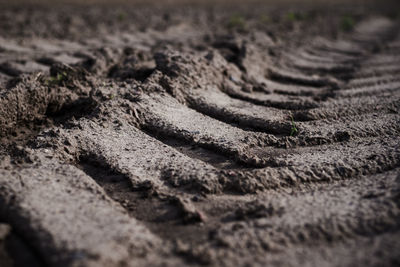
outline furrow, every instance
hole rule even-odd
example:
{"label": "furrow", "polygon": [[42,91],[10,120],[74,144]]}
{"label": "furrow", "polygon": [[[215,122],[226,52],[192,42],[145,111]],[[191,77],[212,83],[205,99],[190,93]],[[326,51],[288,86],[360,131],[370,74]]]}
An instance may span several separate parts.
{"label": "furrow", "polygon": [[[355,68],[352,65],[357,61],[356,59],[348,60],[341,59],[337,57],[331,58],[327,54],[321,55],[316,55],[308,52],[303,49],[295,50],[296,51],[287,52],[283,55],[283,59],[288,65],[298,67],[296,68],[307,70],[319,70],[324,72],[328,72],[330,71],[335,72],[340,72],[341,68],[351,71]],[[313,48],[308,48],[311,50]]]}
{"label": "furrow", "polygon": [[[274,149],[270,152],[267,152],[268,157],[276,151],[276,155],[273,159],[276,164],[276,166],[285,167],[323,166],[323,164],[332,165],[342,165],[357,166],[361,167],[370,160],[382,164],[379,166],[372,166],[375,167],[385,169],[384,165],[391,166],[398,163],[399,155],[396,155],[399,149],[396,138],[392,136],[390,137],[382,137],[380,141],[372,138],[366,138],[362,140],[331,145],[324,145],[316,147],[301,147],[290,149]],[[369,171],[366,168],[364,171]]]}
{"label": "furrow", "polygon": [[149,97],[143,95],[138,103],[140,111],[144,118],[143,127],[153,132],[181,139],[232,157],[244,164],[258,164],[258,159],[247,152],[250,147],[255,146],[263,146],[276,141],[276,137],[262,133],[248,132],[211,118],[195,111],[181,104],[167,95],[152,95]]}
{"label": "furrow", "polygon": [[[26,166],[18,169],[0,170],[0,197],[2,204],[1,214],[6,217],[9,222],[24,238],[31,246],[36,248],[45,262],[51,266],[97,266],[98,264],[110,266],[118,266],[121,260],[129,262],[136,256],[138,260],[145,258],[161,241],[134,219],[130,218],[123,210],[106,196],[103,190],[89,177],[75,167],[48,161],[39,153],[35,157],[43,157],[42,163]],[[111,255],[109,251],[115,251]]]}
{"label": "furrow", "polygon": [[295,120],[304,121],[324,119],[338,119],[342,117],[346,117],[378,112],[389,113],[398,113],[400,108],[400,100],[398,91],[395,91],[386,95],[383,94],[379,96],[375,95],[359,96],[348,98],[330,99],[332,100],[326,102],[319,108],[301,111],[294,112],[294,116]]}
{"label": "furrow", "polygon": [[229,181],[232,188],[246,192],[284,187],[292,187],[301,186],[310,183],[331,182],[336,180],[353,179],[361,175],[368,175],[390,170],[400,166],[399,150],[399,146],[395,137],[388,138],[386,137],[381,140],[370,140],[364,139],[358,142],[338,143],[334,145],[324,145],[316,147],[302,147],[290,149],[282,149],[274,148],[255,151],[260,157],[276,167],[268,167],[251,171],[239,171],[232,173]]}
{"label": "furrow", "polygon": [[208,164],[212,166],[217,169],[246,169],[246,167],[242,165],[238,164],[229,156],[224,155],[213,151],[212,150],[203,148],[195,144],[179,139],[168,136],[156,135],[146,132],[149,135],[153,137],[163,143],[173,148],[182,154],[190,158],[199,160]]}
{"label": "furrow", "polygon": [[269,69],[269,77],[274,80],[285,83],[292,83],[302,85],[319,87],[330,86],[337,86],[338,82],[332,78],[326,77],[322,77],[315,75],[312,76],[295,72],[290,70],[285,69],[281,68],[271,67]]}
{"label": "furrow", "polygon": [[327,92],[327,88],[317,88],[309,86],[303,86],[287,84],[277,82],[270,80],[265,80],[264,83],[265,89],[267,94],[272,92],[276,94],[288,95],[297,96],[317,96],[321,94],[323,94]]}
{"label": "furrow", "polygon": [[385,65],[395,65],[399,66],[400,64],[400,57],[397,55],[390,54],[386,54],[384,51],[383,53],[379,53],[379,54],[370,58],[363,62],[364,65],[366,66],[373,67]]}
{"label": "furrow", "polygon": [[318,72],[322,74],[334,74],[351,73],[355,71],[356,67],[352,64],[347,63],[347,64],[343,63],[331,62],[317,62],[304,59],[300,58],[296,55],[291,55],[293,56],[288,56],[288,62],[290,62],[290,65],[297,69],[301,71],[308,72]]}
{"label": "furrow", "polygon": [[249,93],[241,91],[236,90],[232,90],[228,87],[225,91],[228,95],[234,98],[240,99],[254,104],[268,107],[272,107],[280,109],[292,110],[305,109],[309,109],[318,107],[319,105],[312,97],[302,96],[295,96],[276,94],[267,94],[260,92],[255,92]]}
{"label": "furrow", "polygon": [[400,133],[400,117],[396,114],[386,114],[372,113],[370,114],[362,115],[350,117],[340,118],[337,120],[324,120],[305,122],[300,122],[296,123],[296,127],[298,128],[299,132],[294,143],[301,146],[308,145],[315,145],[347,141],[359,138],[377,137],[384,136],[398,136]]}
{"label": "furrow", "polygon": [[313,40],[312,46],[313,50],[310,51],[316,51],[322,55],[329,54],[333,54],[337,57],[342,58],[340,57],[355,58],[363,55],[366,53],[365,49],[354,43],[348,40],[342,40],[344,39],[333,41],[321,38],[317,38]]}
{"label": "furrow", "polygon": [[336,91],[335,93],[337,98],[338,97],[353,97],[366,96],[364,97],[378,95],[392,94],[392,93],[397,95],[396,93],[400,88],[400,81],[395,80],[395,81],[366,86],[358,88],[348,88],[344,90]]}
{"label": "furrow", "polygon": [[353,78],[367,78],[373,76],[378,76],[391,74],[389,75],[397,75],[400,71],[400,65],[396,64],[391,65],[389,64],[387,65],[373,67],[363,66],[361,69],[354,73]]}
{"label": "furrow", "polygon": [[351,63],[356,61],[357,57],[352,56],[348,56],[337,54],[333,52],[326,52],[318,54],[318,50],[315,50],[313,45],[312,45],[308,48],[303,48],[299,51],[295,51],[291,54],[292,58],[293,56],[297,56],[310,63],[317,63],[338,64],[344,64]]}
{"label": "furrow", "polygon": [[290,131],[291,126],[289,122],[290,115],[288,111],[277,109],[270,107],[258,106],[251,103],[230,97],[220,91],[214,90],[209,90],[196,94],[192,94],[188,99],[191,108],[206,115],[217,119],[224,122],[237,124],[237,126],[245,129],[248,128],[268,133],[287,135]]}
{"label": "furrow", "polygon": [[[145,190],[133,190],[129,180],[123,175],[116,173],[111,169],[96,162],[91,162],[89,158],[89,161],[81,161],[78,165],[85,173],[93,178],[98,184],[102,186],[109,197],[123,206],[130,216],[138,220],[148,228],[155,235],[164,240],[165,247],[163,253],[163,257],[169,257],[168,252],[169,244],[173,243],[170,236],[180,230],[186,231],[194,226],[204,218],[195,210],[191,210],[187,208],[192,203],[187,195],[181,192],[174,192],[174,196],[171,192],[149,192]],[[178,254],[174,257],[167,260],[172,261],[169,266],[183,266],[185,265],[181,260]],[[178,240],[190,240],[194,238],[190,235],[180,236]],[[154,263],[153,266],[165,266],[166,259],[162,258],[160,263]]]}
{"label": "furrow", "polygon": [[382,75],[376,75],[368,77],[362,78],[355,78],[349,81],[347,85],[350,88],[360,87],[364,87],[369,85],[373,85],[391,82],[396,82],[400,80],[399,76],[388,74],[384,74]]}
{"label": "furrow", "polygon": [[221,188],[218,182],[218,170],[211,165],[195,158],[191,158],[181,153],[177,150],[148,135],[129,123],[120,118],[115,114],[114,124],[105,124],[83,119],[79,122],[79,127],[83,130],[64,133],[57,139],[63,140],[66,139],[69,143],[77,145],[68,148],[69,154],[75,155],[76,154],[85,159],[90,159],[95,162],[103,162],[102,164],[129,178],[133,188],[151,190],[172,188],[177,187],[191,191],[198,190],[202,192],[211,193],[220,192]]}
{"label": "furrow", "polygon": [[[232,219],[217,229],[212,237],[212,245],[219,244],[212,248],[219,255],[234,256],[230,252],[259,255],[252,259],[268,265],[274,262],[275,257],[283,258],[293,249],[302,255],[296,257],[292,255],[285,260],[285,266],[296,266],[301,258],[306,257],[308,262],[318,259],[322,256],[330,266],[334,262],[339,266],[349,266],[365,257],[358,254],[359,248],[356,244],[365,242],[370,244],[372,238],[379,240],[384,237],[387,243],[396,247],[386,246],[382,247],[380,242],[368,247],[372,251],[392,255],[400,245],[398,239],[400,226],[399,221],[400,215],[398,195],[400,190],[397,174],[399,169],[381,174],[364,177],[354,181],[347,181],[341,184],[325,186],[317,189],[294,194],[283,194],[269,193],[255,201],[250,201],[239,207],[229,218]],[[385,265],[391,261],[384,256],[378,263]],[[345,254],[342,250],[350,250],[348,257],[336,257]],[[375,185],[378,180],[380,184],[379,190]],[[219,257],[215,257],[215,261],[219,263]],[[243,213],[243,218],[237,217]],[[265,253],[255,253],[261,251]]]}

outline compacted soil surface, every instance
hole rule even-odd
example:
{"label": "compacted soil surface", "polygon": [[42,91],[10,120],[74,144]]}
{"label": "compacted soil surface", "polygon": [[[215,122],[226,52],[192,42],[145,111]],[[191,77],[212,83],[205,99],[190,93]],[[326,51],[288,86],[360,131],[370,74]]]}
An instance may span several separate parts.
{"label": "compacted soil surface", "polygon": [[400,7],[388,1],[329,1],[301,2],[297,1],[235,2],[223,1],[213,2],[122,3],[56,3],[45,0],[13,3],[1,1],[0,9],[0,266],[350,266],[400,266]]}

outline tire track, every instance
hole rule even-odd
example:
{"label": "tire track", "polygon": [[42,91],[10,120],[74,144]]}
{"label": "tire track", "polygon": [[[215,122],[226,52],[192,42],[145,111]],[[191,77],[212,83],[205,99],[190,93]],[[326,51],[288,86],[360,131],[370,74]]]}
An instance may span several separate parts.
{"label": "tire track", "polygon": [[[117,264],[121,259],[128,260],[133,257],[149,253],[155,245],[160,243],[159,239],[150,234],[147,229],[134,220],[130,218],[105,195],[103,191],[96,186],[92,180],[77,169],[71,166],[43,162],[43,165],[35,166],[27,166],[18,170],[1,170],[0,186],[2,190],[1,199],[3,203],[1,213],[6,215],[11,224],[26,238],[31,245],[37,249],[48,265],[61,265],[79,264],[90,265],[99,260],[110,265]],[[117,257],[103,252],[110,251],[119,251]],[[19,171],[16,178],[14,172]],[[43,205],[43,203],[51,203],[51,205]],[[74,223],[70,223],[72,218]]]}
{"label": "tire track", "polygon": [[[268,24],[268,30],[260,30],[254,14],[242,16],[246,27],[241,30],[224,26],[229,19],[229,11],[187,9],[188,14],[152,9],[106,10],[99,7],[76,17],[62,16],[66,21],[33,12],[20,16],[47,23],[48,35],[44,34],[39,22],[28,27],[35,35],[20,43],[16,37],[0,38],[0,135],[5,142],[0,148],[0,216],[6,220],[49,266],[183,266],[201,264],[213,266],[284,265],[367,265],[365,254],[377,265],[396,265],[399,230],[399,125],[398,36],[397,22],[380,17],[365,19],[356,25],[354,32],[338,33],[339,38],[312,37],[315,33],[327,36],[337,34],[331,26],[324,28],[308,16],[290,21],[273,18]],[[66,36],[46,39],[55,32],[54,18]],[[83,14],[91,28],[77,27]],[[104,23],[98,27],[96,17],[104,13]],[[21,37],[28,33],[21,28]]]}

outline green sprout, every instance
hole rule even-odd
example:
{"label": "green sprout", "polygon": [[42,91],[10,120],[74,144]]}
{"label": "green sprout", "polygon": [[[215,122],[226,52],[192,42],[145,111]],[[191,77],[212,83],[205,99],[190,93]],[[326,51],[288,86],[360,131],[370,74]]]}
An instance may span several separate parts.
{"label": "green sprout", "polygon": [[229,19],[227,25],[228,28],[233,29],[235,28],[240,30],[244,30],[246,27],[246,22],[244,17],[240,15],[236,14],[234,15],[232,15]]}
{"label": "green sprout", "polygon": [[117,19],[118,17],[118,21],[124,21],[126,17],[125,13],[121,12],[120,14],[119,12]]}
{"label": "green sprout", "polygon": [[345,16],[341,19],[340,26],[340,27],[343,31],[347,32],[352,31],[355,25],[355,21],[353,17],[349,16]]}
{"label": "green sprout", "polygon": [[306,16],[298,12],[288,12],[286,15],[286,19],[291,22],[293,22],[301,20],[306,18]]}
{"label": "green sprout", "polygon": [[293,12],[289,12],[286,17],[288,19],[286,20],[293,21],[297,20],[297,17],[295,13]]}
{"label": "green sprout", "polygon": [[293,116],[291,118],[291,125],[292,125],[291,129],[290,136],[294,136],[297,132],[298,134],[298,130],[295,123]]}
{"label": "green sprout", "polygon": [[54,84],[60,85],[63,81],[66,81],[68,76],[66,72],[61,72],[63,73],[59,73],[55,76],[51,76],[46,82],[47,85]]}

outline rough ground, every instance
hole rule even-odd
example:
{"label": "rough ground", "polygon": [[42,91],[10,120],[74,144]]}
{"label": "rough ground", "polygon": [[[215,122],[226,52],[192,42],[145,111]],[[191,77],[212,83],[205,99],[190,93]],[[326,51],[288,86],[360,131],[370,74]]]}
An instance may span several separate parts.
{"label": "rough ground", "polygon": [[232,5],[222,2],[216,6],[209,4],[149,5],[52,5],[40,0],[40,4],[0,5],[0,266],[373,266],[400,266],[400,47],[399,6],[385,1],[368,1],[369,5],[329,4],[297,5],[265,3]]}

